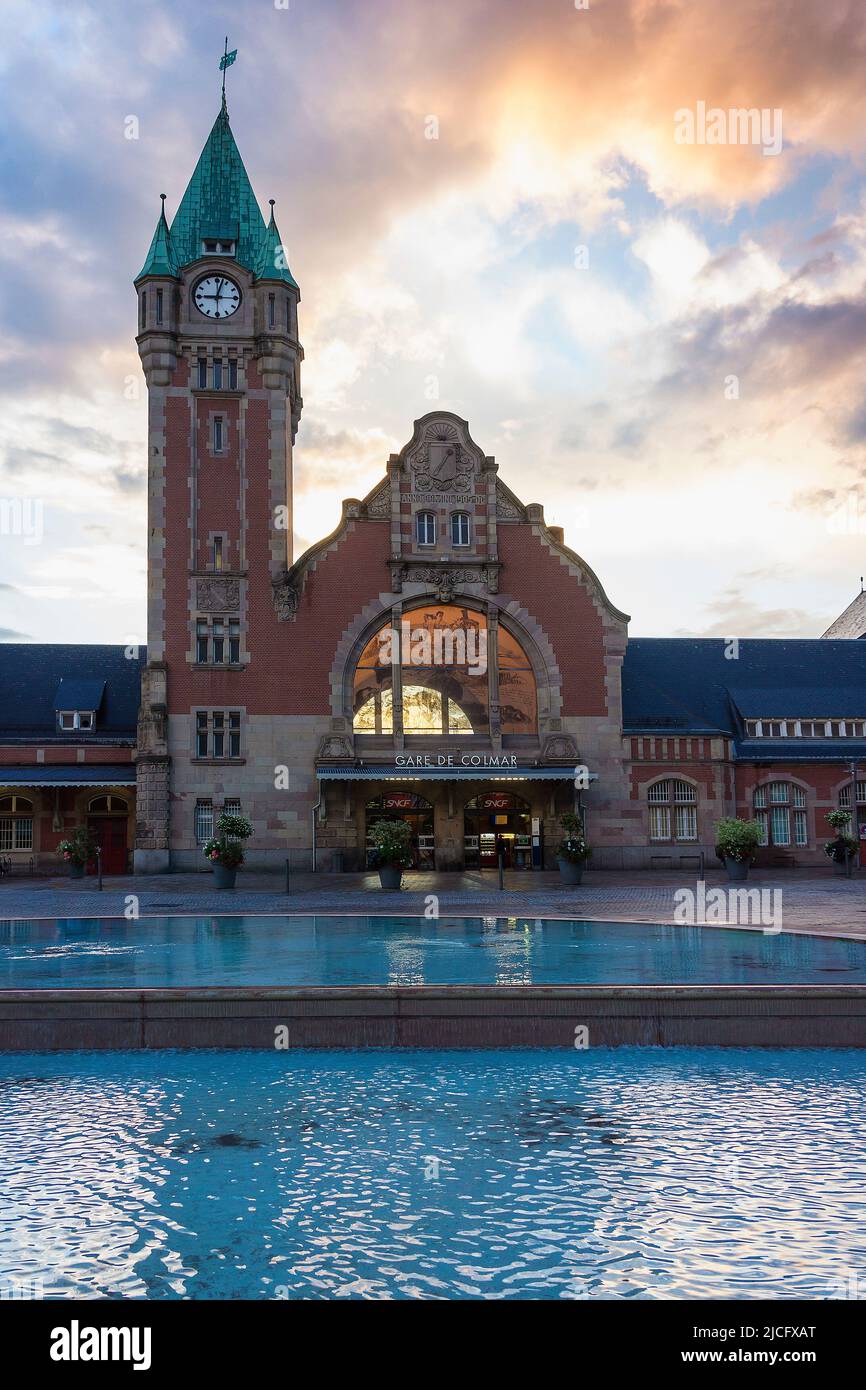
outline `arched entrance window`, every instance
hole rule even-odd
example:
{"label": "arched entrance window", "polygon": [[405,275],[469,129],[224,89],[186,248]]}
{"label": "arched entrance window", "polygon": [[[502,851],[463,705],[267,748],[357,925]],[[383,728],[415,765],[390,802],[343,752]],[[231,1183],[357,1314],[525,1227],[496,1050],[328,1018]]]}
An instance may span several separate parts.
{"label": "arched entrance window", "polygon": [[366,858],[369,866],[372,846],[369,836],[369,827],[378,820],[402,820],[409,824],[411,833],[412,868],[432,869],[434,865],[434,811],[430,801],[409,790],[397,789],[384,792],[380,795],[367,801],[365,811],[366,816],[365,825]]}
{"label": "arched entrance window", "polygon": [[[530,805],[522,798],[507,791],[491,790],[480,794],[467,803],[464,812],[464,847],[466,868],[497,868],[501,851],[505,868],[531,869],[533,865]],[[538,856],[540,865],[540,839]]]}
{"label": "arched entrance window", "polygon": [[[485,613],[454,603],[421,606],[382,626],[366,644],[357,663],[353,680],[353,727],[356,734],[392,735],[395,731],[394,705],[395,673],[398,669],[403,732],[408,736],[463,737],[489,734],[490,680],[487,619]],[[534,733],[537,727],[537,703],[535,678],[529,658],[514,634],[497,625],[497,660],[493,668],[498,674],[497,698],[500,709],[500,725],[502,734]]]}
{"label": "arched entrance window", "polygon": [[14,794],[0,798],[0,852],[27,851],[33,849],[33,827],[34,807],[31,799]]}
{"label": "arched entrance window", "polygon": [[128,804],[126,800],[116,795],[104,795],[90,800],[88,807],[88,814],[126,814],[128,810]]}

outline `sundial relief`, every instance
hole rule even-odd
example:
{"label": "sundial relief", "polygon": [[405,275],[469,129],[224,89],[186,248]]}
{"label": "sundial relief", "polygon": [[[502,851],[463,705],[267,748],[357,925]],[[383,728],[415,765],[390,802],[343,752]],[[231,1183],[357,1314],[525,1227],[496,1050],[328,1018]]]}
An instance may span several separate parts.
{"label": "sundial relief", "polygon": [[455,425],[444,423],[428,426],[420,443],[410,457],[414,492],[429,497],[446,494],[468,494],[472,488],[476,469],[476,461],[462,440]]}

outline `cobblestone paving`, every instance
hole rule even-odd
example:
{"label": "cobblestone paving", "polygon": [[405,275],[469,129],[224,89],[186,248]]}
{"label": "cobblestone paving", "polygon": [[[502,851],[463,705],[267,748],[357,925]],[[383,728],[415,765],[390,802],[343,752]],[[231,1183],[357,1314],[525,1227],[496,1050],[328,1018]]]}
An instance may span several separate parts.
{"label": "cobblestone paving", "polygon": [[[676,889],[696,887],[695,881],[684,874],[588,872],[579,888],[562,887],[557,873],[506,873],[504,891],[499,891],[497,873],[407,873],[401,893],[381,891],[376,874],[293,874],[288,895],[283,876],[242,870],[235,891],[215,891],[209,873],[107,878],[101,893],[94,880],[72,881],[65,877],[21,879],[7,878],[0,881],[0,918],[122,916],[130,894],[138,898],[139,915],[333,912],[394,915],[423,914],[430,894],[438,896],[439,912],[464,916],[548,916],[630,921],[673,922]],[[786,930],[866,938],[866,874],[856,874],[850,880],[826,874],[770,871],[750,876],[747,888],[774,889],[781,892],[782,926]],[[729,887],[721,872],[708,872],[706,890]]]}

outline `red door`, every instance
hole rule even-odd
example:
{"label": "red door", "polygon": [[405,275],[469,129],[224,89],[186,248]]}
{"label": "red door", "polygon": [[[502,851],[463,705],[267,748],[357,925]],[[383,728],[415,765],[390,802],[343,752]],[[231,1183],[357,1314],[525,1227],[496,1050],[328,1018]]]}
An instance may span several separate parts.
{"label": "red door", "polygon": [[[90,817],[88,825],[101,850],[101,858],[103,873],[107,875],[124,874],[127,867],[127,822],[125,817],[103,817]],[[89,867],[88,872],[96,873],[95,863]]]}

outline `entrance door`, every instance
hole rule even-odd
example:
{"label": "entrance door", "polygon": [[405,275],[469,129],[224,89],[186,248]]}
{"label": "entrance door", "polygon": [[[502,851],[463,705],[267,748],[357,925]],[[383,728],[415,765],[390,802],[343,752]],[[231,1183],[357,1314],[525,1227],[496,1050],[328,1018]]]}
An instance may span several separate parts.
{"label": "entrance door", "polygon": [[496,868],[501,850],[504,868],[530,869],[532,865],[531,824],[530,809],[526,802],[513,794],[499,791],[481,794],[468,803],[465,809],[464,839],[466,867]]}
{"label": "entrance door", "polygon": [[858,805],[856,815],[857,834],[859,841],[859,862],[862,867],[866,867],[866,805]]}
{"label": "entrance door", "polygon": [[[100,848],[103,873],[107,875],[125,874],[127,866],[127,822],[125,817],[101,816],[88,817],[88,827]],[[96,863],[88,867],[88,872],[96,873]]]}

